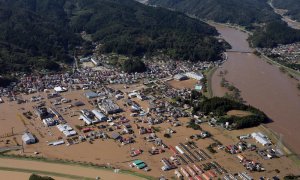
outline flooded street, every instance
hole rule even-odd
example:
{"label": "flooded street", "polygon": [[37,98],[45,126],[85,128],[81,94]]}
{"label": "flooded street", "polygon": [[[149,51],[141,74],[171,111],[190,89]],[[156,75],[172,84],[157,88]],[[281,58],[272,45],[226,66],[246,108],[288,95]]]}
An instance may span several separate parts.
{"label": "flooded street", "polygon": [[278,67],[269,64],[252,53],[242,53],[245,52],[250,52],[254,51],[249,46],[247,40],[248,34],[240,31],[236,29],[220,25],[214,25],[225,40],[232,45],[232,52],[228,52],[228,60],[214,74],[212,78],[212,85],[214,96],[223,96],[226,90],[220,86],[221,78],[219,75],[221,71],[227,70],[229,72],[225,75],[225,79],[235,86],[241,91],[241,95],[246,102],[264,111],[264,112],[274,121],[266,125],[276,132],[282,134],[283,140],[292,150],[299,154],[300,152],[300,141],[298,137],[300,137],[300,92],[297,88],[297,81],[287,76],[288,75],[281,72]]}

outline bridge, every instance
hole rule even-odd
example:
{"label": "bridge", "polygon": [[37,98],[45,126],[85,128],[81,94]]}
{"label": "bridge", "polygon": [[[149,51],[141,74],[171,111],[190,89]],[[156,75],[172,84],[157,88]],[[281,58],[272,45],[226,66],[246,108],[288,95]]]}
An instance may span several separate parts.
{"label": "bridge", "polygon": [[228,50],[225,52],[229,52],[242,53],[253,53],[253,51],[242,51],[232,50]]}

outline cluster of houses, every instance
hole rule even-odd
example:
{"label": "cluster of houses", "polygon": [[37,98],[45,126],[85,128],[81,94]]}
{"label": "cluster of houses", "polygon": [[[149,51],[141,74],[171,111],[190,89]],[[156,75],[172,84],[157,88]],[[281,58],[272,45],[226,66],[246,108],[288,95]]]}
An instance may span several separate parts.
{"label": "cluster of houses", "polygon": [[60,132],[62,132],[66,137],[70,137],[76,135],[77,135],[77,133],[70,125],[66,124],[60,124],[56,126]]}
{"label": "cluster of houses", "polygon": [[89,125],[98,123],[103,122],[108,120],[108,119],[103,113],[96,109],[95,109],[91,111],[84,109],[85,110],[81,110],[81,114],[79,119],[83,120],[85,123],[85,124]]}
{"label": "cluster of houses", "polygon": [[[5,95],[12,96],[16,93],[21,92],[27,93],[42,92],[45,90],[53,89],[57,92],[63,92],[72,89],[99,89],[102,85],[106,83],[110,84],[114,83],[125,84],[130,84],[138,82],[141,80],[150,81],[173,77],[174,75],[183,74],[188,77],[199,80],[204,77],[197,73],[193,73],[210,67],[220,65],[223,61],[211,62],[198,62],[194,63],[181,61],[170,61],[166,56],[159,57],[159,56],[150,61],[145,61],[149,70],[146,72],[129,74],[120,72],[120,70],[113,68],[106,68],[96,69],[85,67],[79,69],[73,73],[58,73],[42,75],[27,74],[19,75],[19,82],[13,83],[6,88],[0,88],[0,96]],[[93,60],[93,64],[103,64],[98,62],[100,58],[83,58],[82,61]],[[104,59],[101,56],[100,59]]]}
{"label": "cluster of houses", "polygon": [[110,99],[102,99],[104,100],[100,100],[98,103],[98,106],[100,110],[106,114],[115,114],[123,111],[122,110],[116,103],[115,103]]}
{"label": "cluster of houses", "polygon": [[231,154],[237,154],[243,152],[247,150],[254,151],[257,149],[256,145],[251,144],[246,142],[247,141],[241,141],[239,142],[235,145],[229,145],[224,148],[225,152],[227,152]]}
{"label": "cluster of houses", "polygon": [[[280,45],[279,46],[272,48],[265,48],[259,49],[259,51],[272,58],[274,58],[279,62],[281,62],[285,64],[299,64],[300,60],[300,43],[292,43],[294,44]],[[299,68],[295,70],[300,70]],[[296,66],[295,66],[296,68],[298,67]]]}
{"label": "cluster of houses", "polygon": [[238,154],[237,157],[239,159],[240,163],[242,163],[244,167],[248,170],[253,171],[258,171],[258,172],[266,170],[262,167],[262,164],[252,160],[247,159],[246,157],[241,154]]}

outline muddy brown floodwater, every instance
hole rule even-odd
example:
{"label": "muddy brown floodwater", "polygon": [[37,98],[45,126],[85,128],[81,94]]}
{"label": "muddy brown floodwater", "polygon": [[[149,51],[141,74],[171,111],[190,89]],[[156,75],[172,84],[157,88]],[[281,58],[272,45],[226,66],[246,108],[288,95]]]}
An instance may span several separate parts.
{"label": "muddy brown floodwater", "polygon": [[232,52],[227,52],[228,56],[228,60],[215,72],[212,78],[212,82],[213,94],[216,96],[223,96],[226,91],[220,86],[221,78],[219,75],[220,71],[226,70],[229,72],[225,75],[225,79],[235,86],[241,91],[241,95],[246,102],[264,111],[272,120],[274,121],[266,125],[277,133],[282,134],[282,138],[285,144],[295,152],[300,155],[300,92],[297,88],[297,81],[289,77],[288,75],[281,72],[278,67],[269,64],[252,53],[241,53],[244,52],[254,51],[249,46],[247,40],[248,34],[240,31],[234,28],[214,24],[214,25],[225,40],[232,45]]}

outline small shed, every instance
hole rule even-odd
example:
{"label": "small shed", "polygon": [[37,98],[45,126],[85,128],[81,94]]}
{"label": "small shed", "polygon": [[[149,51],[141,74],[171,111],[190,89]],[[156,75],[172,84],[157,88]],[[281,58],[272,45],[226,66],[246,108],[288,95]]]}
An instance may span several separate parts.
{"label": "small shed", "polygon": [[36,143],[36,138],[29,132],[25,132],[27,133],[24,133],[22,137],[22,141],[26,144],[32,144]]}
{"label": "small shed", "polygon": [[136,168],[141,169],[145,168],[147,166],[143,161],[139,160],[135,160],[134,162],[133,160],[133,164]]}

